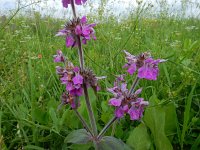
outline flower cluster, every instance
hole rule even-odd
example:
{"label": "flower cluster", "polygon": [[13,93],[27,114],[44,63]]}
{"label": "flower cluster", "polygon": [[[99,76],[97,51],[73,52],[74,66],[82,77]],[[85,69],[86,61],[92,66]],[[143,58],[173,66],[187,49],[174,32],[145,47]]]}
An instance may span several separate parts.
{"label": "flower cluster", "polygon": [[70,104],[71,108],[73,109],[77,109],[80,105],[79,97],[74,97],[76,96],[71,95],[67,92],[64,92],[61,97],[61,101],[62,101],[61,105],[59,107],[62,105],[65,105]]}
{"label": "flower cluster", "polygon": [[[63,7],[68,8],[68,5],[71,4],[71,0],[62,0]],[[77,5],[81,5],[85,3],[87,0],[75,0],[75,4]]]}
{"label": "flower cluster", "polygon": [[57,53],[57,55],[54,55],[54,62],[63,62],[65,66],[66,67],[57,66],[56,69],[57,74],[60,76],[61,83],[65,85],[66,85],[66,89],[67,93],[64,93],[62,96],[62,100],[64,104],[70,103],[72,108],[76,108],[77,106],[75,102],[76,99],[77,101],[77,97],[82,95],[83,93],[83,87],[82,89],[83,81],[83,77],[80,73],[80,69],[78,67],[74,67],[74,65],[70,62],[65,60],[67,59],[63,56],[63,55],[62,51],[58,50]]}
{"label": "flower cluster", "polygon": [[78,67],[68,66],[67,67],[65,70],[64,74],[62,78],[60,78],[61,82],[61,83],[66,85],[66,89],[69,93],[70,95],[77,96],[81,96],[83,93],[82,85],[83,83],[83,78],[80,74],[79,72],[79,68]]}
{"label": "flower cluster", "polygon": [[81,18],[76,18],[72,20],[68,23],[66,24],[64,29],[61,30],[55,35],[60,36],[66,36],[66,46],[69,47],[73,47],[78,45],[78,41],[80,37],[80,39],[83,44],[86,44],[88,40],[94,39],[95,41],[96,39],[95,32],[93,27],[97,25],[95,23],[91,24],[87,24],[87,20],[86,16],[84,16],[80,19]]}
{"label": "flower cluster", "polygon": [[80,72],[84,79],[84,84],[85,82],[86,87],[92,87],[95,92],[97,92],[99,90],[98,81],[98,80],[102,78],[96,77],[96,76],[91,69],[88,69],[86,68],[80,71]]}
{"label": "flower cluster", "polygon": [[144,108],[144,107],[148,105],[148,102],[143,99],[144,98],[140,98],[137,96],[141,93],[142,89],[139,89],[133,93],[129,93],[129,90],[127,89],[127,85],[123,77],[124,76],[118,76],[116,80],[113,88],[109,88],[108,91],[112,93],[114,96],[114,98],[112,98],[109,100],[109,104],[116,107],[115,114],[116,117],[119,118],[123,117],[127,112],[130,116],[130,119],[133,120],[138,120],[143,116]]}
{"label": "flower cluster", "polygon": [[123,66],[125,67],[123,68],[128,68],[127,72],[131,75],[138,71],[137,77],[140,78],[144,78],[148,80],[157,80],[157,77],[159,73],[158,64],[162,62],[164,62],[167,60],[161,59],[154,60],[151,56],[150,53],[146,52],[141,54],[138,56],[131,55],[131,54],[125,51],[127,61],[129,62]]}

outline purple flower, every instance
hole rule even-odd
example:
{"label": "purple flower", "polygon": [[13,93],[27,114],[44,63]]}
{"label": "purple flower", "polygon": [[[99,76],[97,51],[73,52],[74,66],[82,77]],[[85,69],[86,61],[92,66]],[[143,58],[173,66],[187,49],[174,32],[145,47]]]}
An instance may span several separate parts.
{"label": "purple flower", "polygon": [[158,64],[162,62],[164,62],[167,60],[159,59],[155,60],[151,57],[150,53],[146,52],[141,54],[138,56],[131,55],[131,54],[125,51],[127,61],[129,62],[123,66],[125,67],[123,68],[128,68],[127,72],[131,75],[132,75],[137,71],[138,71],[138,75],[137,73],[138,78],[144,78],[148,80],[157,80],[157,77],[159,73]]}
{"label": "purple flower", "polygon": [[71,68],[73,69],[66,71],[66,72],[62,78],[60,78],[61,82],[61,83],[66,85],[66,89],[71,95],[76,96],[81,96],[82,94],[83,89],[82,91],[83,77],[79,74],[78,74],[72,70],[75,68]]}
{"label": "purple flower", "polygon": [[129,116],[130,114],[130,119],[133,120],[139,120],[141,117],[143,112],[143,108],[141,112],[140,109],[136,109],[133,107],[131,107],[128,112]]}
{"label": "purple flower", "polygon": [[83,89],[81,88],[75,88],[71,90],[70,91],[71,96],[72,95],[79,96],[83,95]]}
{"label": "purple flower", "polygon": [[115,112],[115,116],[118,118],[122,118],[123,117],[125,112],[124,111],[121,107],[117,107],[119,108],[116,108]]}
{"label": "purple flower", "polygon": [[159,60],[161,59],[155,60],[151,59],[153,58],[149,58],[145,60],[144,65],[140,68],[138,70],[138,77],[141,78],[145,78],[149,80],[157,80],[157,77],[159,72],[158,65],[160,62],[164,62],[166,60]]}
{"label": "purple flower", "polygon": [[77,45],[74,38],[73,37],[69,35],[69,36],[66,37],[66,46],[69,47],[73,47]]}
{"label": "purple flower", "polygon": [[84,44],[86,44],[88,40],[94,39],[95,41],[96,39],[94,28],[97,25],[95,24],[87,24],[87,20],[86,16],[84,16],[80,19],[75,19],[70,22],[66,25],[64,29],[60,30],[56,35],[57,36],[66,36],[66,46],[69,47],[74,47],[78,45],[77,43],[77,39],[80,37],[81,42]]}
{"label": "purple flower", "polygon": [[115,112],[115,116],[118,118],[122,118],[125,114],[129,114],[131,120],[140,120],[143,115],[144,109],[148,104],[149,103],[142,98],[139,98],[138,95],[142,92],[142,88],[141,88],[137,90],[133,93],[132,94],[128,91],[127,86],[123,77],[124,76],[118,76],[115,81],[114,86],[113,88],[109,88],[108,91],[112,93],[115,96],[109,100],[109,105],[111,105],[115,107],[116,108]]}
{"label": "purple flower", "polygon": [[65,58],[61,50],[57,50],[57,55],[54,55],[54,62],[63,62],[64,63],[65,62]]}
{"label": "purple flower", "polygon": [[111,98],[109,101],[109,104],[115,106],[120,106],[122,101],[122,99]]}
{"label": "purple flower", "polygon": [[130,75],[134,74],[137,68],[136,69],[136,64],[134,63],[130,65],[127,71]]}
{"label": "purple flower", "polygon": [[[62,0],[63,7],[68,8],[68,5],[71,4],[71,0]],[[87,0],[75,0],[75,4],[77,5],[81,5],[85,3]]]}
{"label": "purple flower", "polygon": [[79,84],[83,84],[83,77],[82,76],[78,74],[78,75],[75,76],[72,80],[75,85]]}

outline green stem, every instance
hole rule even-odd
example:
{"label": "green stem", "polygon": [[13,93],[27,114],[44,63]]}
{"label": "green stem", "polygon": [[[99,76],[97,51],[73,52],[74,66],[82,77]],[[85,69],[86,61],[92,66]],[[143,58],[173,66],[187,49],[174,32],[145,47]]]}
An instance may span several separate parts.
{"label": "green stem", "polygon": [[76,11],[75,7],[74,0],[71,0],[71,5],[73,13],[74,19],[76,19]]}
{"label": "green stem", "polygon": [[89,98],[88,91],[86,85],[87,84],[83,84],[83,86],[85,97],[86,104],[88,112],[89,117],[93,132],[95,136],[99,133],[97,133],[97,128],[94,115],[91,105]]}
{"label": "green stem", "polygon": [[138,84],[139,83],[139,79],[140,78],[136,77],[130,89],[129,94],[129,95],[133,93],[135,89],[135,88]]}
{"label": "green stem", "polygon": [[107,130],[112,124],[113,123],[118,119],[117,117],[113,117],[105,126],[101,131],[97,137],[97,139],[101,139],[101,138],[105,133]]}
{"label": "green stem", "polygon": [[74,110],[74,111],[80,120],[83,125],[87,131],[88,132],[92,135],[93,135],[91,131],[86,122],[79,112],[75,109]]}
{"label": "green stem", "polygon": [[[97,128],[94,115],[91,105],[89,98],[87,87],[85,83],[84,82],[83,86],[85,98],[87,109],[91,125],[94,137],[95,136],[97,136],[98,132],[97,133]],[[78,47],[79,61],[81,70],[85,69],[84,68],[84,57],[81,41],[80,36],[76,35],[76,41],[78,45]],[[76,12],[74,2],[74,0],[71,0],[71,4],[73,12],[74,19],[76,19]]]}
{"label": "green stem", "polygon": [[76,36],[77,43],[78,45],[78,49],[79,61],[81,70],[85,69],[84,68],[84,56],[81,42],[80,37],[81,36]]}

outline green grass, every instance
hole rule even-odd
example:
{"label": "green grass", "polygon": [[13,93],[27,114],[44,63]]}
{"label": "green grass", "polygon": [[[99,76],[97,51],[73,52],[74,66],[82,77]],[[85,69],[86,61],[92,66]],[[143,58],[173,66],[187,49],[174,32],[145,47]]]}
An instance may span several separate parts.
{"label": "green grass", "polygon": [[[200,103],[199,99],[200,93],[200,66],[199,62],[200,58],[200,20],[192,18],[188,19],[173,18],[163,17],[165,18],[149,19],[141,18],[137,20],[134,15],[130,15],[127,19],[119,23],[112,17],[107,21],[100,23],[95,27],[97,39],[96,41],[90,41],[88,45],[84,47],[86,65],[94,70],[98,76],[107,76],[107,79],[100,81],[101,90],[98,95],[97,106],[98,104],[98,129],[100,130],[113,114],[113,109],[106,104],[110,96],[106,91],[106,87],[112,87],[115,75],[126,73],[122,67],[125,63],[123,50],[127,50],[133,54],[137,54],[144,51],[150,51],[155,58],[163,58],[169,60],[164,64],[160,65],[160,75],[158,81],[142,81],[139,85],[145,87],[142,95],[147,101],[151,97],[157,97],[152,100],[153,107],[149,107],[147,111],[152,112],[152,119],[154,123],[145,118],[146,126],[142,126],[133,132],[135,127],[140,123],[130,121],[128,117],[124,119],[116,126],[114,135],[126,142],[128,138],[130,143],[132,134],[147,132],[152,136],[144,137],[151,140],[151,149],[160,148],[159,138],[163,139],[162,143],[169,144],[170,142],[174,149],[198,149],[199,145],[200,117]],[[60,149],[69,145],[64,144],[64,139],[71,130],[83,127],[68,107],[57,111],[60,101],[60,96],[64,88],[60,83],[55,72],[55,64],[53,61],[53,57],[57,49],[61,49],[74,64],[78,65],[77,49],[66,49],[64,39],[54,36],[61,26],[65,21],[48,17],[44,18],[36,15],[33,18],[19,17],[14,18],[0,33],[0,128],[0,149],[39,149]],[[129,84],[133,80],[130,75],[128,76]],[[42,54],[42,59],[37,56]],[[159,130],[159,124],[161,132],[157,133]],[[141,127],[146,129],[140,131]],[[107,134],[112,134],[110,130]],[[158,115],[154,112],[161,113]],[[1,21],[1,25],[5,24]]]}

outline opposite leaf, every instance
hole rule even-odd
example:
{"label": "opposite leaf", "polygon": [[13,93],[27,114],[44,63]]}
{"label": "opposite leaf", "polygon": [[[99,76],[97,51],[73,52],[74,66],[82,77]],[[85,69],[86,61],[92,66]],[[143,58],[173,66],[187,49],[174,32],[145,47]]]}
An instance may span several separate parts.
{"label": "opposite leaf", "polygon": [[84,129],[81,129],[73,131],[66,137],[64,142],[67,143],[80,144],[84,144],[88,143],[91,139],[91,137],[89,133]]}
{"label": "opposite leaf", "polygon": [[124,142],[119,139],[116,138],[111,136],[107,136],[103,137],[99,143],[97,143],[98,150],[131,150]]}

